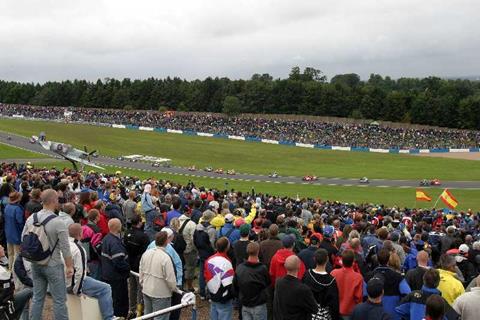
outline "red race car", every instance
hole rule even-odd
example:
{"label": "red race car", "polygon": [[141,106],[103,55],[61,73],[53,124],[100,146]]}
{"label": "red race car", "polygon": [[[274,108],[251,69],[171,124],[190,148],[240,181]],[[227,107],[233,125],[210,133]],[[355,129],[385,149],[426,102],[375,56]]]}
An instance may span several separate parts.
{"label": "red race car", "polygon": [[440,186],[441,185],[441,181],[438,179],[434,179],[430,181],[430,185],[436,186]]}
{"label": "red race car", "polygon": [[303,181],[311,182],[312,181],[316,181],[317,179],[317,177],[316,176],[312,176],[308,175],[303,177]]}

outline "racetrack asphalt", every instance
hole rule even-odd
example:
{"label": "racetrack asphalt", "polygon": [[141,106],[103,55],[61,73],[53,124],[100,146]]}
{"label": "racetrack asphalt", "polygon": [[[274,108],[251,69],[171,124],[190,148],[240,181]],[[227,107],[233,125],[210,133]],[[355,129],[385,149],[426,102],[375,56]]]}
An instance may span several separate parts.
{"label": "racetrack asphalt", "polygon": [[[217,179],[272,183],[316,185],[345,186],[372,187],[386,188],[390,187],[407,188],[412,188],[419,187],[419,181],[409,180],[399,180],[371,179],[368,184],[360,184],[359,179],[318,177],[317,181],[307,182],[303,181],[301,177],[289,176],[281,176],[274,178],[268,176],[242,173],[237,173],[234,175],[220,174],[212,172],[207,172],[203,170],[189,171],[188,168],[172,166],[170,167],[153,167],[151,163],[145,162],[133,162],[126,160],[120,160],[113,158],[99,155],[101,156],[92,159],[92,162],[100,166],[107,166],[119,168],[133,169],[148,172],[157,173],[165,173],[190,177],[205,177]],[[44,149],[38,144],[31,144],[28,138],[6,132],[0,132],[0,143],[30,151],[43,154],[63,160],[65,160],[55,153]],[[480,181],[442,181],[442,186],[430,186],[434,188],[469,189],[480,189]],[[429,186],[421,188],[431,188]]]}

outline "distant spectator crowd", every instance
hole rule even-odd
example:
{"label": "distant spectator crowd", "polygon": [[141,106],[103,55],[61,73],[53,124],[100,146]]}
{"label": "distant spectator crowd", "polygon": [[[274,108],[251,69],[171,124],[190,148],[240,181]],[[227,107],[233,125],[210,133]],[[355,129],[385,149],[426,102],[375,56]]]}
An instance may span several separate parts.
{"label": "distant spectator crowd", "polygon": [[251,118],[233,117],[208,113],[202,114],[148,111],[134,111],[103,109],[51,107],[0,104],[0,114],[5,116],[22,115],[26,117],[45,119],[64,119],[64,111],[72,111],[71,121],[76,121],[156,127],[161,128],[250,137],[283,141],[333,146],[407,149],[418,148],[422,149],[439,148],[468,148],[480,146],[480,131],[475,131],[452,129],[429,129],[393,128],[380,125],[349,123],[339,123],[308,120],[265,119],[252,116]]}
{"label": "distant spectator crowd", "polygon": [[[37,169],[30,164],[1,163],[0,168],[0,206],[2,219],[0,226],[0,319],[42,319],[47,287],[53,299],[54,319],[68,319],[66,294],[97,298],[102,319],[132,318],[164,309],[196,296],[208,301],[211,320],[232,320],[237,309],[239,319],[312,320],[460,319],[475,320],[480,313],[480,247],[479,212],[471,211],[446,212],[442,210],[388,207],[374,204],[350,204],[314,199],[281,197],[252,192],[211,189],[190,183],[182,185],[153,178],[143,180],[125,176],[119,171],[114,174],[82,173],[67,169]],[[180,319],[181,309],[169,314],[159,315],[155,319]]]}

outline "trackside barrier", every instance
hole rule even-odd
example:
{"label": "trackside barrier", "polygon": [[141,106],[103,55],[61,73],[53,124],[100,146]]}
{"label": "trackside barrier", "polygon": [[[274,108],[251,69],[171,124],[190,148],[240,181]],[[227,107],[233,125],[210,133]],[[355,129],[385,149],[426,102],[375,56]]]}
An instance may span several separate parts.
{"label": "trackside barrier", "polygon": [[[144,315],[140,317],[134,318],[134,320],[142,320],[151,319],[158,316],[169,313],[176,310],[192,306],[192,320],[196,320],[196,306],[195,297],[191,300],[185,301],[184,302],[182,298],[182,303],[154,312]],[[139,274],[133,271],[130,271],[130,274],[136,277],[139,277]],[[119,318],[113,318],[116,319],[121,319]]]}
{"label": "trackside barrier", "polygon": [[[148,131],[153,131],[162,133],[166,132],[189,135],[196,135],[206,137],[224,138],[229,139],[253,142],[259,142],[271,144],[275,144],[290,145],[298,147],[311,148],[311,144],[307,144],[290,141],[280,141],[268,139],[263,139],[256,137],[248,137],[222,134],[218,133],[211,133],[197,132],[186,130],[177,130],[162,128],[154,128],[131,125],[127,125],[103,123],[95,123],[84,121],[72,121],[69,123],[75,123],[99,126],[106,126],[114,128]],[[462,148],[454,148],[410,149],[405,149],[391,148],[387,149],[363,147],[352,147],[312,144],[313,148],[327,150],[353,151],[381,153],[402,154],[437,153],[454,153],[465,152],[476,153],[480,152],[480,147]],[[26,117],[22,115],[15,115],[9,116],[0,114],[0,118],[16,119],[38,121],[54,122],[61,123],[66,121],[63,119],[47,119]]]}

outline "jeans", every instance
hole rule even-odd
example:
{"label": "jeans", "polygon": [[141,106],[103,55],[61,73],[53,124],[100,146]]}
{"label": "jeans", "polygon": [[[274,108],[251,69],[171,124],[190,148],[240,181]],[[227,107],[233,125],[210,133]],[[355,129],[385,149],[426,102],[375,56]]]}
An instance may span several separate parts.
{"label": "jeans", "polygon": [[157,212],[156,210],[150,210],[146,212],[145,213],[145,225],[144,229],[145,233],[149,236],[150,241],[153,241],[155,238],[156,230],[155,232],[153,223]]}
{"label": "jeans", "polygon": [[109,284],[94,279],[88,276],[87,275],[84,279],[82,286],[82,292],[86,295],[90,297],[98,299],[99,306],[102,316],[103,320],[108,320],[113,319],[114,314],[113,309],[112,292],[111,288]]}
{"label": "jeans", "polygon": [[21,320],[25,319],[29,319],[29,311],[28,309],[29,305],[29,301],[31,298],[33,293],[32,288],[27,287],[23,289],[15,294],[14,295],[14,306],[15,310],[14,315],[14,319],[17,319],[19,316]]}
{"label": "jeans", "polygon": [[267,308],[266,304],[262,304],[254,307],[250,307],[242,306],[242,319],[245,320],[267,320]]}
{"label": "jeans", "polygon": [[[171,298],[154,298],[150,297],[147,295],[143,294],[144,306],[144,314],[146,315],[150,313],[154,312],[167,308],[171,306]],[[168,320],[169,318],[169,313],[165,313],[167,314],[160,315],[153,318],[155,320]]]}
{"label": "jeans", "polygon": [[31,319],[34,320],[38,319],[38,320],[42,319],[42,315],[47,288],[48,287],[53,299],[53,311],[55,320],[68,320],[68,313],[66,305],[66,290],[64,269],[64,265],[62,264],[54,266],[45,266],[32,263],[31,267],[32,271],[33,289],[33,296],[31,310]]}
{"label": "jeans", "polygon": [[233,315],[233,309],[232,300],[230,300],[225,303],[211,302],[210,311],[210,316],[211,320],[231,320]]}
{"label": "jeans", "polygon": [[205,260],[201,259],[200,258],[199,276],[198,282],[199,284],[199,292],[200,296],[206,297],[206,289],[205,291],[206,284],[204,276],[204,268]]}

